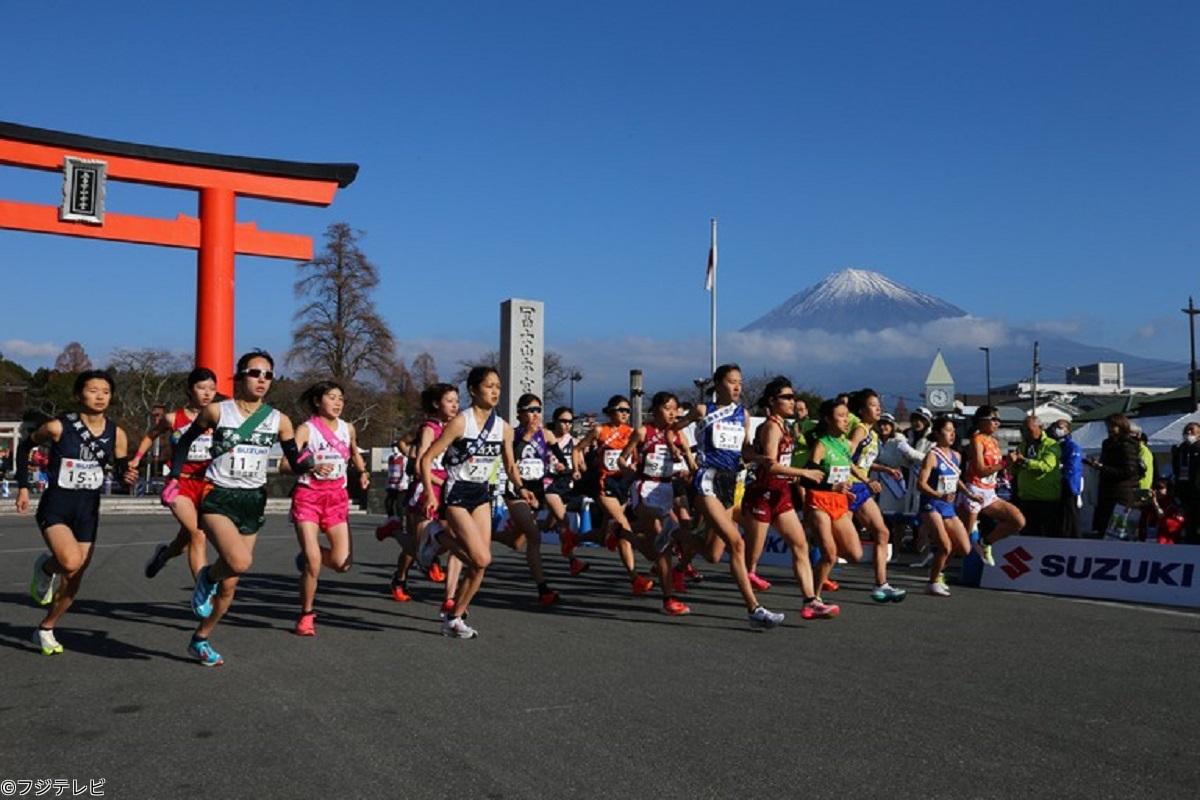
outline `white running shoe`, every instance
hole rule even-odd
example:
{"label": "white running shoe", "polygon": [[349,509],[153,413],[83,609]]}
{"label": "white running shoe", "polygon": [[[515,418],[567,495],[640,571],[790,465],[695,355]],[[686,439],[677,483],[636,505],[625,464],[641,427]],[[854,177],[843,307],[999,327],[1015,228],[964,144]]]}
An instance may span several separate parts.
{"label": "white running shoe", "polygon": [[51,556],[47,553],[42,553],[35,559],[30,587],[30,595],[38,605],[45,606],[52,602],[57,581],[57,575],[49,575],[43,570],[43,566],[50,560]]}
{"label": "white running shoe", "polygon": [[924,569],[929,567],[932,563],[934,559],[934,553],[930,549],[920,561],[910,564],[910,567],[918,569]]}
{"label": "white running shoe", "polygon": [[994,567],[995,563],[992,551],[992,546],[983,542],[980,540],[975,546],[976,551],[985,565]]}
{"label": "white running shoe", "polygon": [[441,628],[442,635],[447,637],[465,639],[475,638],[479,635],[476,630],[467,625],[461,617],[452,617],[443,621]]}
{"label": "white running shoe", "polygon": [[34,644],[40,647],[42,654],[46,656],[63,653],[64,649],[55,636],[53,630],[48,630],[37,627],[32,636],[32,640]]}
{"label": "white running shoe", "polygon": [[928,584],[926,590],[927,594],[942,597],[949,597],[951,594],[949,590],[945,584],[939,581],[935,581]]}
{"label": "white running shoe", "polygon": [[784,620],[786,616],[782,613],[769,611],[764,607],[760,605],[748,614],[748,620],[751,628],[758,629],[770,629],[780,625]]}

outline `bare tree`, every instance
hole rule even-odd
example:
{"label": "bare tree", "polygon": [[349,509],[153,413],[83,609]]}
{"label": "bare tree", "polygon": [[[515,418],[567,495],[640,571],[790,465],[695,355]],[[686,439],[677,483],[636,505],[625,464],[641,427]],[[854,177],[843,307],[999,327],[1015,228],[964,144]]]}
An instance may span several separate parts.
{"label": "bare tree", "polygon": [[66,345],[55,361],[54,371],[62,373],[77,373],[92,369],[93,365],[82,345],[75,340]]}
{"label": "bare tree", "polygon": [[156,348],[132,349],[118,348],[111,355],[107,367],[113,374],[117,387],[113,402],[117,412],[116,416],[137,430],[141,428],[154,405],[178,406],[183,403],[187,372],[192,362],[191,357]]}
{"label": "bare tree", "polygon": [[427,352],[422,352],[413,359],[409,372],[410,378],[416,391],[419,392],[431,385],[438,382],[438,374],[435,360],[433,356]]}
{"label": "bare tree", "polygon": [[362,234],[345,223],[334,223],[327,228],[325,249],[318,257],[298,266],[301,274],[294,285],[295,297],[308,300],[294,315],[297,325],[292,334],[292,346],[286,357],[287,364],[297,364],[308,371],[349,385],[364,372],[386,382],[393,375],[395,364],[395,339],[387,324],[377,312],[369,293],[379,284],[378,272],[357,244]]}
{"label": "bare tree", "polygon": [[[582,374],[576,367],[565,364],[561,356],[553,351],[545,351],[543,359],[543,401],[549,403],[562,401],[565,396],[564,387],[570,380],[573,374],[579,375],[578,380],[582,380]],[[500,355],[498,351],[487,351],[474,360],[464,360],[459,362],[460,369],[455,373],[450,382],[456,385],[465,383],[470,369],[476,366],[488,366],[500,369]]]}

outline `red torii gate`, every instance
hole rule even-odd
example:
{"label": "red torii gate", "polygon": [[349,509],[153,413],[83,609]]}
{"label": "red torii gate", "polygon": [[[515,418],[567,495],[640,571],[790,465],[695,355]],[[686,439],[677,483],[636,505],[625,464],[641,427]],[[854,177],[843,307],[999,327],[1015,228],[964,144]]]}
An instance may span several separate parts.
{"label": "red torii gate", "polygon": [[[0,200],[0,228],[193,249],[198,251],[196,309],[195,363],[217,373],[219,391],[231,393],[234,356],[235,253],[306,261],[312,259],[313,243],[309,236],[259,230],[254,222],[236,222],[236,197],[242,196],[328,207],[337,189],[347,187],[357,176],[358,164],[316,164],[214,154],[109,140],[0,122],[0,164],[68,173],[63,207]],[[180,214],[173,220],[103,212],[104,178],[199,191],[199,218]]]}

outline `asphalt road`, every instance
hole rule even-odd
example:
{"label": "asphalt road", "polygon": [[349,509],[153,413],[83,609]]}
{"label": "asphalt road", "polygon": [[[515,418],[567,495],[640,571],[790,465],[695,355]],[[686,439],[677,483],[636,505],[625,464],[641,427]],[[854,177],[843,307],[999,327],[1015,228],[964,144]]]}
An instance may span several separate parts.
{"label": "asphalt road", "polygon": [[[0,517],[0,791],[5,779],[105,779],[105,797],[603,798],[854,797],[1200,797],[1200,616],[1183,612],[958,588],[948,601],[914,593],[904,604],[877,606],[866,597],[867,571],[841,569],[840,620],[802,623],[797,591],[782,570],[763,570],[777,584],[762,600],[790,615],[783,629],[752,632],[724,567],[706,566],[707,580],[688,595],[693,615],[675,620],[658,614],[658,600],[631,599],[615,558],[605,551],[585,550],[593,569],[572,580],[555,552],[546,547],[552,583],[564,593],[564,604],[550,613],[538,608],[521,559],[501,548],[471,618],[481,638],[460,642],[438,636],[436,587],[414,580],[415,603],[397,604],[384,592],[397,547],[374,541],[371,518],[356,518],[356,568],[320,584],[318,637],[303,640],[289,633],[296,611],[293,537],[284,516],[270,517],[233,610],[212,638],[227,664],[210,670],[189,661],[184,650],[194,623],[186,603],[191,582],[182,559],[148,582],[140,570],[154,543],[170,533],[163,517],[111,517],[102,521],[100,545],[76,605],[58,629],[66,654],[43,658],[27,639],[41,615],[27,596],[30,567],[42,543],[30,518]],[[893,582],[920,591],[917,573],[896,569]]]}

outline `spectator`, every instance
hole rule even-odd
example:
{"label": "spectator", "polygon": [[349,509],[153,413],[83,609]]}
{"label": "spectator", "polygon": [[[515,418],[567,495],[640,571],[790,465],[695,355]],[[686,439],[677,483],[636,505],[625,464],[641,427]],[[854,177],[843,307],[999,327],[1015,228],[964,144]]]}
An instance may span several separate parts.
{"label": "spectator", "polygon": [[891,532],[891,541],[901,542],[905,537],[901,535],[907,521],[905,506],[911,472],[920,467],[929,446],[922,450],[915,448],[904,435],[897,431],[895,417],[889,413],[884,413],[875,425],[880,437],[880,451],[875,463],[897,471],[881,474],[883,489],[876,500]]}
{"label": "spectator", "polygon": [[1105,419],[1109,435],[1102,444],[1100,458],[1085,458],[1085,464],[1099,470],[1098,498],[1092,528],[1100,536],[1105,535],[1115,505],[1119,503],[1127,507],[1134,507],[1137,490],[1143,467],[1139,454],[1138,443],[1132,436],[1130,422],[1124,414],[1113,414]]}
{"label": "spectator", "polygon": [[1148,445],[1148,436],[1139,428],[1131,426],[1138,445],[1139,458],[1142,465],[1142,473],[1138,485],[1139,491],[1143,493],[1145,501],[1149,502],[1149,497],[1155,478],[1155,471],[1153,455]]}
{"label": "spectator", "polygon": [[1061,451],[1059,443],[1046,434],[1037,418],[1031,414],[1024,421],[1022,435],[1025,450],[1016,452],[1012,460],[1017,483],[1017,506],[1025,516],[1026,523],[1023,533],[1027,535],[1056,537],[1062,532],[1059,509],[1062,492]]}
{"label": "spectator", "polygon": [[[907,482],[908,488],[903,507],[904,514],[908,517],[910,526],[916,530],[913,541],[908,543],[913,552],[925,553],[924,557],[913,565],[922,568],[930,567],[935,555],[927,546],[924,527],[919,525],[919,510],[922,498],[916,484],[920,466],[919,462],[909,474]],[[925,454],[932,448],[933,442],[928,437],[932,424],[932,412],[922,405],[910,414],[910,426],[905,435],[909,445],[919,453],[923,462]]]}
{"label": "spectator", "polygon": [[1053,424],[1047,433],[1059,443],[1061,460],[1062,490],[1060,502],[1060,536],[1064,538],[1079,538],[1079,510],[1082,504],[1082,496],[1084,485],[1082,450],[1071,436],[1071,426],[1069,421],[1061,420]]}
{"label": "spectator", "polygon": [[1184,510],[1186,521],[1186,541],[1190,543],[1200,543],[1200,539],[1197,535],[1197,529],[1200,522],[1200,423],[1192,422],[1184,426],[1182,442],[1172,447],[1172,473],[1174,477],[1174,497]]}
{"label": "spectator", "polygon": [[1170,544],[1178,543],[1180,534],[1184,527],[1184,511],[1172,493],[1172,482],[1162,477],[1154,482],[1149,502],[1144,509],[1139,524],[1139,539],[1143,541]]}

